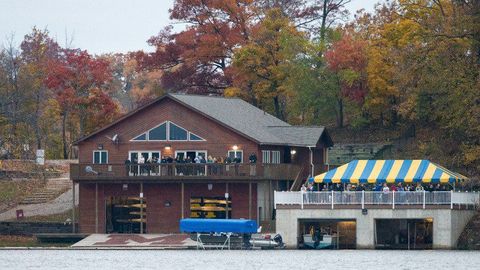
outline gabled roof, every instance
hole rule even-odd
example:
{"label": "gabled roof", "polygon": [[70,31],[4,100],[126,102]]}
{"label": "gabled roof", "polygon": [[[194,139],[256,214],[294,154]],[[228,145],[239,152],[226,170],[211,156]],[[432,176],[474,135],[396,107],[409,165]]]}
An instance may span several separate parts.
{"label": "gabled roof", "polygon": [[177,94],[167,94],[146,105],[139,108],[129,113],[107,126],[79,140],[75,143],[81,142],[129,117],[134,114],[149,107],[165,98],[170,98],[233,130],[255,141],[260,144],[266,144],[300,146],[304,147],[315,146],[323,135],[327,146],[331,146],[333,144],[329,136],[324,127],[307,127],[293,126],[275,117],[239,98],[231,98],[208,96]]}
{"label": "gabled roof", "polygon": [[313,146],[317,145],[322,136],[324,136],[324,142],[327,147],[334,145],[329,135],[324,127],[318,126],[269,126],[268,129],[269,132],[276,135],[282,142],[292,146]]}
{"label": "gabled roof", "polygon": [[354,160],[350,162],[334,169],[314,177],[314,181],[318,183],[397,183],[395,182],[416,183],[420,182],[427,183],[449,183],[469,179],[460,174],[448,170],[443,167],[428,160]]}

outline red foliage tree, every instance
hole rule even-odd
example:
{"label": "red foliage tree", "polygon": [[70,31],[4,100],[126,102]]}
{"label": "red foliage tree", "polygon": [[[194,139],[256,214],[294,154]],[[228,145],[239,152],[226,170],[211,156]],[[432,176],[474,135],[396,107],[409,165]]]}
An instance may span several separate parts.
{"label": "red foliage tree", "polygon": [[355,40],[350,34],[345,33],[340,40],[332,44],[332,47],[327,51],[325,56],[330,70],[339,76],[341,85],[341,95],[349,98],[359,103],[362,103],[367,93],[367,78],[366,71],[367,65],[366,42],[362,40]]}
{"label": "red foliage tree", "polygon": [[79,132],[72,137],[77,138],[81,137],[98,127],[107,123],[117,116],[118,112],[118,106],[104,91],[113,77],[107,60],[93,58],[87,51],[75,50],[65,50],[63,56],[60,60],[49,62],[49,72],[46,82],[47,86],[54,91],[56,99],[59,105],[59,112],[62,119],[62,135],[64,146],[64,155],[67,159],[67,148],[66,131],[67,119],[72,115],[78,117],[79,121]]}

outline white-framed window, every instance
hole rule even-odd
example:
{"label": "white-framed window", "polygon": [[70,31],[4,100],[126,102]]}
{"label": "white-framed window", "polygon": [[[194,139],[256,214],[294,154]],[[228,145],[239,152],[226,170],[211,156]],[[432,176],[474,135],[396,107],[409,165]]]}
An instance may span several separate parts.
{"label": "white-framed window", "polygon": [[107,164],[108,162],[108,151],[106,150],[94,150],[93,153],[93,164]]}
{"label": "white-framed window", "polygon": [[280,155],[280,151],[262,150],[262,162],[266,164],[272,163],[273,164],[279,164],[281,161]]}
{"label": "white-framed window", "polygon": [[262,150],[262,163],[270,163],[270,151],[268,150]]}
{"label": "white-framed window", "polygon": [[229,150],[227,154],[228,157],[234,162],[235,159],[240,159],[240,163],[243,163],[243,150]]}
{"label": "white-framed window", "polygon": [[177,124],[170,121],[166,121],[145,132],[136,136],[129,141],[135,142],[150,141],[204,141],[206,140],[196,134],[191,132]]}
{"label": "white-framed window", "polygon": [[207,157],[207,151],[205,150],[178,150],[176,151],[175,152],[175,159],[179,159],[184,161],[189,157],[192,162],[194,162],[197,157],[201,156],[206,163]]}
{"label": "white-framed window", "polygon": [[271,157],[271,163],[278,164],[280,163],[280,151],[271,151],[272,156]]}
{"label": "white-framed window", "polygon": [[143,150],[145,151],[131,150],[133,151],[129,151],[128,160],[132,163],[138,163],[140,159],[142,159],[144,164],[148,160],[152,161],[156,161],[157,164],[160,159],[161,161],[161,151],[157,151]]}

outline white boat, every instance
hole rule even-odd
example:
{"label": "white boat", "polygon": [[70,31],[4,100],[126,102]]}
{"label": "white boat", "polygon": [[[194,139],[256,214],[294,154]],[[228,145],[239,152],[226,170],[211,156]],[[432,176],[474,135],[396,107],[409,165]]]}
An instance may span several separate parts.
{"label": "white boat", "polygon": [[328,234],[322,235],[322,240],[318,242],[316,246],[315,242],[310,234],[304,234],[303,237],[303,241],[304,247],[314,249],[321,249],[336,248],[338,243],[336,235],[326,235]]}

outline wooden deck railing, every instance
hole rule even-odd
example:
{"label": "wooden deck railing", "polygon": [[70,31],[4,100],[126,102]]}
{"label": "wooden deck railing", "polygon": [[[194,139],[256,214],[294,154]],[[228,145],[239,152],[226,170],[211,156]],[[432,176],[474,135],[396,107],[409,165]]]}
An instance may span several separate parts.
{"label": "wooden deck railing", "polygon": [[88,180],[130,180],[137,179],[160,180],[197,179],[214,179],[263,180],[294,180],[302,166],[295,164],[231,164],[203,163],[197,164],[173,163],[165,164],[161,164],[70,164],[70,171],[71,179],[77,181]]}
{"label": "wooden deck railing", "polygon": [[368,207],[381,205],[390,207],[393,209],[400,206],[418,206],[424,209],[426,206],[437,205],[443,205],[453,209],[454,205],[458,205],[469,206],[476,209],[480,203],[480,193],[471,192],[438,191],[430,192],[424,191],[400,192],[354,191],[340,192],[334,191],[304,192],[300,191],[296,192],[282,192],[274,191],[274,198],[275,207],[283,205],[295,205],[303,209],[305,205],[314,206],[326,206],[334,210],[336,206],[358,206],[362,209]]}

